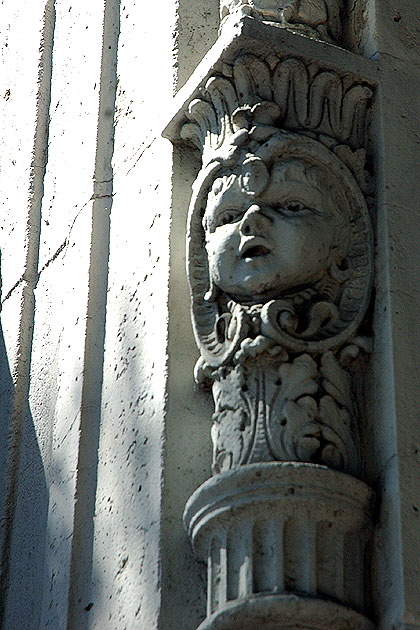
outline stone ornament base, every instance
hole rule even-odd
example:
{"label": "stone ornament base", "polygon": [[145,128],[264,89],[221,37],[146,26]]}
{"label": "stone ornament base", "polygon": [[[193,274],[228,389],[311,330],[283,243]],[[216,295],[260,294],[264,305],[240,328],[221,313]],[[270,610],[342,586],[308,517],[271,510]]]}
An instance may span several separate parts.
{"label": "stone ornament base", "polygon": [[[262,612],[266,601],[272,606],[296,612],[301,609],[305,619],[311,615],[295,595],[307,597],[312,606],[319,607],[321,618],[329,604],[325,600],[332,600],[346,607],[333,609],[351,616],[348,607],[363,614],[370,608],[366,599],[369,565],[368,555],[372,520],[371,516],[372,492],[367,485],[351,476],[317,464],[272,462],[247,465],[231,471],[217,475],[203,484],[188,501],[184,514],[185,524],[193,543],[197,557],[206,562],[208,570],[208,618],[228,610],[241,610],[248,605]],[[302,620],[295,618],[296,624],[303,629]],[[321,624],[307,627],[325,628]],[[251,599],[259,593],[263,598]],[[334,623],[333,627],[341,630],[341,626]],[[342,626],[357,629],[363,626]],[[281,624],[269,628],[282,628]],[[252,603],[246,604],[248,597]]]}
{"label": "stone ornament base", "polygon": [[336,471],[322,465],[298,462],[270,462],[245,465],[210,478],[195,491],[187,502],[184,514],[184,523],[195,545],[199,544],[199,540],[215,518],[223,513],[224,517],[230,519],[237,510],[251,512],[261,516],[263,509],[271,504],[286,510],[290,506],[294,510],[299,504],[314,511],[311,515],[327,519],[332,516],[344,525],[357,528],[366,523],[366,517],[370,514],[372,491],[366,484],[347,474]]}
{"label": "stone ornament base", "polygon": [[263,595],[231,603],[224,610],[210,616],[199,626],[198,630],[329,630],[333,628],[339,630],[374,630],[374,624],[364,616],[352,610],[333,602],[288,595]]}

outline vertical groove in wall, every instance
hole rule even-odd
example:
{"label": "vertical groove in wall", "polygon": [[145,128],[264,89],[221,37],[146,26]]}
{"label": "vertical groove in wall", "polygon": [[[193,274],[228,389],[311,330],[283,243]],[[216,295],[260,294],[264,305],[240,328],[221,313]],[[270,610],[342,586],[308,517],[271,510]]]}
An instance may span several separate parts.
{"label": "vertical groove in wall", "polygon": [[76,489],[67,626],[68,630],[80,630],[87,627],[92,575],[95,500],[96,496],[103,371],[110,229],[110,215],[112,203],[113,185],[112,161],[114,146],[114,119],[117,79],[117,50],[120,26],[120,0],[105,0],[97,138],[92,213],[92,224],[85,348],[79,450]]}
{"label": "vertical groove in wall", "polygon": [[38,266],[42,201],[44,188],[44,181],[48,156],[49,111],[50,107],[52,67],[52,54],[55,25],[55,0],[47,0],[45,4],[42,34],[40,45],[37,86],[36,117],[33,148],[29,180],[29,190],[25,248],[26,252],[25,268],[22,280],[23,283],[17,357],[13,370],[15,389],[14,403],[9,432],[7,461],[6,466],[6,484],[2,510],[0,591],[0,627],[4,627],[10,564],[10,547],[16,511],[23,426],[25,417],[29,407],[28,402],[35,307],[34,290],[38,280]]}

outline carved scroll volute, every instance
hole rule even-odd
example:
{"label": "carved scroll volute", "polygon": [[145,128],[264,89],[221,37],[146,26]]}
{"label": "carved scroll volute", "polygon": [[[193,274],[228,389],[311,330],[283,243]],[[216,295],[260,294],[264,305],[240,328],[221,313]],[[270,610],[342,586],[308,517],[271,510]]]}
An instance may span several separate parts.
{"label": "carved scroll volute", "polygon": [[188,248],[188,272],[191,291],[193,326],[201,354],[196,378],[212,383],[215,402],[213,436],[215,473],[252,462],[299,461],[322,464],[357,476],[361,470],[357,404],[348,365],[370,342],[360,334],[369,302],[373,272],[372,229],[364,194],[371,185],[364,166],[366,114],[371,91],[367,85],[345,83],[333,72],[310,73],[300,60],[286,59],[270,70],[264,62],[248,55],[237,60],[233,68],[233,78],[214,77],[206,84],[205,99],[194,101],[190,107],[190,122],[184,126],[183,136],[201,147],[204,165],[194,185],[189,217]]}
{"label": "carved scroll volute", "polygon": [[340,44],[342,35],[342,24],[341,17],[343,6],[343,0],[220,0],[220,13],[222,25],[228,16],[251,16],[307,35],[325,41]]}

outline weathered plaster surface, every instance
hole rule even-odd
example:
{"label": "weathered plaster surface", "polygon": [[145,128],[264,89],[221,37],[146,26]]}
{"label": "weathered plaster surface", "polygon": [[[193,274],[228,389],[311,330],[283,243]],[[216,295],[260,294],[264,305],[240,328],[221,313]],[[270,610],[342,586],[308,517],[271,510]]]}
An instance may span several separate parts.
{"label": "weathered plaster surface", "polygon": [[180,618],[185,615],[185,629],[194,630],[205,613],[206,603],[205,599],[206,579],[204,565],[197,567],[182,521],[183,506],[197,485],[207,479],[210,473],[211,445],[208,422],[212,412],[210,397],[194,386],[191,369],[199,357],[193,335],[190,317],[185,308],[189,301],[189,294],[186,277],[185,238],[187,223],[187,209],[192,182],[196,174],[194,157],[188,152],[174,149],[173,198],[173,215],[171,227],[171,248],[169,310],[171,315],[169,322],[168,369],[168,394],[165,432],[164,489],[162,511],[163,517],[162,540],[162,606],[160,624],[161,630],[171,630],[174,617]]}
{"label": "weathered plaster surface", "polygon": [[10,5],[4,8],[2,24],[5,43],[2,48],[5,85],[2,103],[2,144],[6,149],[2,154],[2,188],[6,193],[3,198],[2,227],[2,251],[9,251],[4,260],[3,277],[6,283],[3,301],[2,324],[5,336],[5,345],[2,357],[3,403],[2,428],[1,531],[1,623],[6,628],[20,625],[22,618],[22,592],[26,592],[26,622],[34,625],[38,624],[42,593],[37,587],[42,582],[44,545],[39,543],[38,533],[45,530],[47,503],[44,471],[28,401],[28,397],[35,302],[34,291],[37,279],[37,273],[42,186],[46,159],[52,34],[54,26],[54,15],[51,2],[35,2],[25,14]]}
{"label": "weathered plaster surface", "polygon": [[45,42],[48,46],[48,34],[44,32],[44,0],[32,2],[27,11],[21,11],[15,4],[9,3],[1,6],[2,69],[0,93],[1,97],[2,140],[1,165],[1,178],[3,193],[1,201],[1,236],[3,245],[2,250],[2,277],[3,283],[2,294],[4,298],[24,273],[28,243],[24,247],[26,237],[28,210],[31,204],[31,195],[34,189],[34,169],[42,167],[43,155],[34,155],[37,119],[41,118],[45,129],[45,104],[48,110],[48,103],[38,102],[38,90],[40,83],[40,64],[43,52],[40,48],[46,34]]}
{"label": "weathered plaster surface", "polygon": [[118,84],[116,96],[114,171],[104,365],[92,566],[92,592],[83,602],[84,607],[93,604],[89,613],[91,628],[157,628],[161,596],[161,567],[160,563],[162,464],[167,387],[167,358],[169,237],[171,194],[171,146],[161,138],[159,125],[172,94],[172,32],[175,16],[171,2],[166,2],[159,8],[167,18],[164,23],[156,19],[154,7],[138,0],[121,4],[118,50]]}
{"label": "weathered plaster surface", "polygon": [[174,33],[175,73],[175,82],[177,89],[183,85],[198,64],[214,43],[217,37],[219,22],[219,0],[197,0],[193,2],[189,0],[180,0],[178,4],[176,29]]}
{"label": "weathered plaster surface", "polygon": [[[175,15],[172,2],[165,4],[166,32],[154,18],[153,8],[134,2],[55,2],[33,3],[27,12],[2,4],[4,85],[2,106],[4,137],[2,157],[3,199],[3,324],[5,335],[2,407],[5,411],[3,435],[4,462],[9,448],[6,532],[2,587],[7,627],[73,627],[103,627],[108,623],[133,627],[155,626],[159,608],[159,542],[161,467],[166,376],[168,257],[171,157],[170,144],[160,138],[160,119],[173,88],[172,52]],[[115,211],[109,268],[111,277],[102,415],[101,410],[106,298],[108,281],[109,216],[114,199]],[[119,84],[115,113],[117,52],[120,59]],[[116,152],[112,169],[114,118],[117,131]],[[9,418],[13,410],[13,435],[8,443]],[[23,590],[28,601],[26,614],[21,607]],[[12,376],[19,395],[14,396]],[[155,64],[144,63],[152,55]]]}

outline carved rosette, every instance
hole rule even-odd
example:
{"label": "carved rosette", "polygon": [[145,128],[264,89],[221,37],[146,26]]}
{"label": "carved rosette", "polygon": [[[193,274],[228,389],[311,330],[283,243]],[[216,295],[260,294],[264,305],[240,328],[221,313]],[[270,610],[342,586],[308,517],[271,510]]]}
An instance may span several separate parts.
{"label": "carved rosette", "polygon": [[[217,66],[223,68],[193,92],[180,131],[181,139],[199,148],[203,162],[192,191],[187,233],[188,267],[194,333],[201,355],[196,367],[196,382],[212,389],[215,405],[212,428],[214,477],[200,487],[187,503],[184,520],[197,554],[208,566],[208,615],[199,630],[239,630],[302,628],[309,630],[372,630],[368,602],[369,550],[372,528],[372,491],[364,484],[358,397],[352,373],[371,346],[367,313],[371,297],[373,266],[373,241],[370,215],[372,180],[367,164],[369,118],[373,99],[372,86],[358,78],[272,51],[268,60],[246,53]],[[222,17],[240,12],[330,41],[339,41],[341,33],[339,0],[275,2],[228,0],[221,3]]]}
{"label": "carved rosette", "polygon": [[222,26],[225,20],[231,15],[235,20],[242,16],[250,16],[288,29],[312,37],[331,43],[340,44],[342,36],[342,21],[341,17],[343,6],[343,0],[220,0],[220,14]]}

